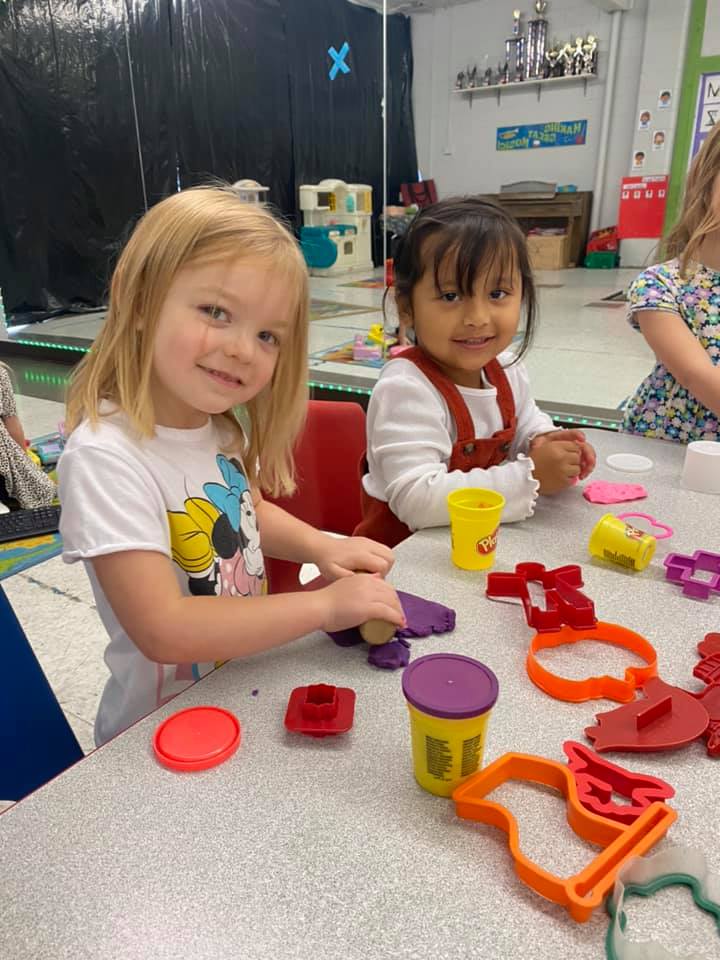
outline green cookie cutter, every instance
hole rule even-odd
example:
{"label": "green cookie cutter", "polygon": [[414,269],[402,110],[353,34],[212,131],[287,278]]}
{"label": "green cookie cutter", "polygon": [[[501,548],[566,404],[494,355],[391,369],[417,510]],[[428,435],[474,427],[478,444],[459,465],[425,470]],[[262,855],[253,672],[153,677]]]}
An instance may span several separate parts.
{"label": "green cookie cutter", "polygon": [[627,918],[623,910],[625,898],[629,896],[648,897],[669,886],[682,885],[689,886],[696,906],[714,917],[720,939],[720,883],[717,877],[710,873],[704,854],[698,850],[681,847],[670,847],[650,857],[633,859],[618,874],[612,895],[607,900],[606,907],[611,919],[606,939],[606,953],[608,960],[705,960],[697,954],[681,958],[675,953],[671,953],[655,941],[638,942],[629,940],[625,934]]}

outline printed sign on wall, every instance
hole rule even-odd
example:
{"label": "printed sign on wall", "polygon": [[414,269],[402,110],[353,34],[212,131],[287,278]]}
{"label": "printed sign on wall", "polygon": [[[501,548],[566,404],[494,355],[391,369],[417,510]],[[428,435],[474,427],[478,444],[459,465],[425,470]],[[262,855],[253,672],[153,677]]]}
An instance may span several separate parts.
{"label": "printed sign on wall", "polygon": [[701,76],[691,152],[691,159],[697,153],[708,134],[720,117],[720,73],[708,73]]}
{"label": "printed sign on wall", "polygon": [[497,128],[496,147],[497,151],[515,150],[582,145],[586,143],[587,131],[587,120],[551,122]]}

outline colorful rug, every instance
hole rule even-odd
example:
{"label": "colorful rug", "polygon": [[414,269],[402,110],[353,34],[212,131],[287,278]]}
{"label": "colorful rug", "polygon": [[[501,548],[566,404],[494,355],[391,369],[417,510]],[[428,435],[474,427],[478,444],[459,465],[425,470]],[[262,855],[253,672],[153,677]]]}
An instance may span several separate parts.
{"label": "colorful rug", "polygon": [[373,359],[353,360],[353,340],[351,340],[311,354],[310,359],[331,362],[344,363],[364,367],[370,367],[378,369],[382,368],[384,364],[383,359]]}
{"label": "colorful rug", "polygon": [[336,301],[328,301],[312,298],[310,305],[310,322],[339,316],[364,313],[370,313],[379,312],[381,308],[354,304],[349,304]]}
{"label": "colorful rug", "polygon": [[[353,360],[353,339],[340,344],[318,351],[310,355],[310,360],[351,364],[358,366],[380,369],[384,366],[385,360],[379,359]],[[516,334],[513,339],[513,343],[519,343],[522,339],[522,334]]]}
{"label": "colorful rug", "polygon": [[385,283],[384,278],[380,277],[375,278],[369,278],[347,282],[338,285],[344,287],[350,287],[368,289],[385,289]]}
{"label": "colorful rug", "polygon": [[58,555],[62,552],[62,539],[58,533],[0,544],[0,581]]}

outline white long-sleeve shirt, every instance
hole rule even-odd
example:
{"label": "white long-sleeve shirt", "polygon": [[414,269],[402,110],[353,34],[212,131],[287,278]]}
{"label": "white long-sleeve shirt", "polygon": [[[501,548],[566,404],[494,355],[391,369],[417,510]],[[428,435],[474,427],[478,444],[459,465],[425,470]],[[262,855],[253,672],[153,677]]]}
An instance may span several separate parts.
{"label": "white long-sleeve shirt", "polygon": [[[514,398],[517,420],[517,431],[505,463],[488,469],[448,470],[452,449],[457,437],[455,424],[444,398],[415,364],[399,357],[385,366],[372,393],[367,414],[367,456],[369,471],[363,478],[364,489],[372,497],[387,502],[393,513],[412,530],[449,524],[446,497],[453,490],[471,487],[496,490],[506,499],[502,522],[519,521],[532,515],[539,485],[531,473],[535,465],[527,455],[530,439],[555,428],[551,419],[538,408],[531,395],[527,372],[522,362],[510,366],[511,354],[504,354],[497,358],[505,370]],[[457,386],[473,420],[476,438],[487,438],[503,428],[496,387],[473,388]]]}

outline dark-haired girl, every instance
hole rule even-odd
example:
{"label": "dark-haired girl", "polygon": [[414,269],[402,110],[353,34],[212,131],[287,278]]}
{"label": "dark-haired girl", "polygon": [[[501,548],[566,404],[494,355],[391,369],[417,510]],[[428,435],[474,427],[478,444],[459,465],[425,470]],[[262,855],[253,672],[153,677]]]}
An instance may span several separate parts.
{"label": "dark-haired girl", "polygon": [[401,324],[414,330],[415,346],[385,366],[371,397],[367,422],[367,471],[363,479],[363,519],[356,532],[393,546],[415,530],[448,524],[447,494],[466,486],[497,490],[506,500],[502,521],[519,521],[532,515],[538,494],[555,494],[593,471],[595,454],[580,431],[555,430],[552,420],[535,405],[522,357],[531,343],[537,312],[536,296],[524,235],[515,221],[500,207],[475,197],[447,199],[421,210],[401,242],[394,261],[395,295]]}

